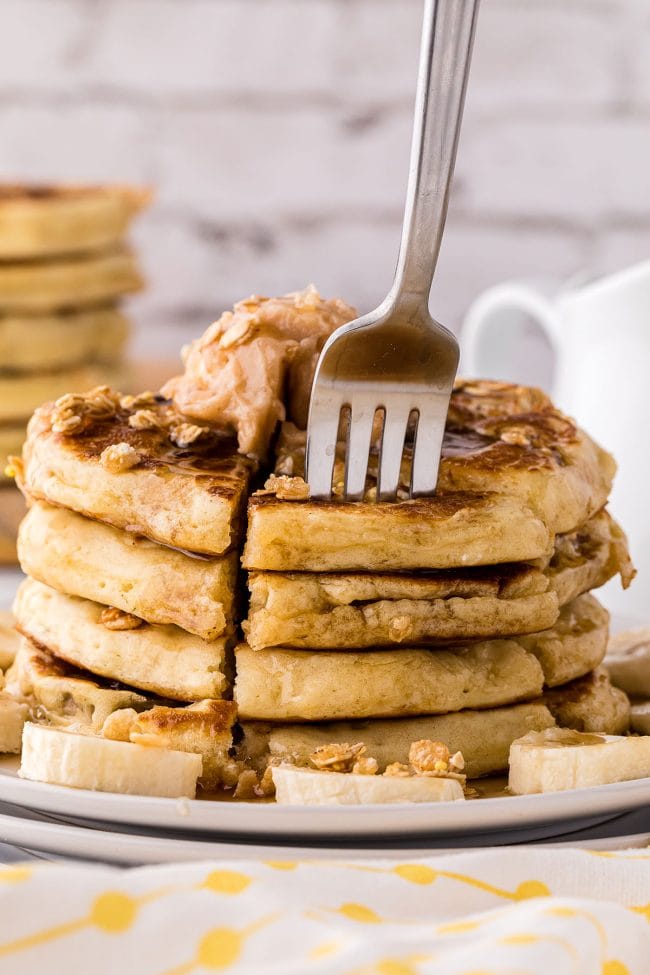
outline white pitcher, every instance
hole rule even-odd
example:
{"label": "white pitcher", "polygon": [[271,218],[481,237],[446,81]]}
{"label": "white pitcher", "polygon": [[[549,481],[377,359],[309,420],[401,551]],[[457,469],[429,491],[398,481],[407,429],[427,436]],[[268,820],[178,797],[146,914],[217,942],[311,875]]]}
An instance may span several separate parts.
{"label": "white pitcher", "polygon": [[527,283],[507,283],[488,290],[474,303],[465,320],[461,337],[461,375],[503,379],[517,379],[503,370],[513,344],[521,339],[523,318],[533,318],[547,336],[554,354],[554,375],[551,394],[557,405],[572,417],[617,458],[618,472],[609,506],[628,534],[638,575],[631,588],[624,593],[617,582],[609,584],[603,591],[604,602],[617,613],[619,625],[630,622],[650,622],[650,261],[599,280],[575,285],[551,299]]}

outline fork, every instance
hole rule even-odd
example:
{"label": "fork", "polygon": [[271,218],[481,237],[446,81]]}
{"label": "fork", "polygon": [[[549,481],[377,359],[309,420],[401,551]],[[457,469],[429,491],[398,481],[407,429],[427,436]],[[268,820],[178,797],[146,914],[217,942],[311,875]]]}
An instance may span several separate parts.
{"label": "fork", "polygon": [[436,488],[445,422],[459,358],[458,343],[450,331],[432,319],[427,306],[443,232],[460,129],[479,0],[426,0],[425,4],[409,176],[400,251],[393,286],[384,301],[373,311],[337,329],[325,344],[316,369],[309,410],[305,475],[313,498],[330,498],[341,414],[348,416],[343,494],[346,500],[363,500],[376,413],[384,413],[379,443],[377,500],[394,500],[399,486],[401,464],[409,422],[416,422],[410,478],[410,497],[432,494]]}

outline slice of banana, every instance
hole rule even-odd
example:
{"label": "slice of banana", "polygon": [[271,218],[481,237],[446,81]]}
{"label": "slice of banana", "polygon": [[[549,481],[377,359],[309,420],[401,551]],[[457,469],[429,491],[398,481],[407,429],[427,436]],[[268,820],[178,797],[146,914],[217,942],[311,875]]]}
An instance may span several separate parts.
{"label": "slice of banana", "polygon": [[202,770],[202,761],[199,755],[78,734],[65,730],[28,723],[24,727],[22,743],[22,763],[18,774],[26,779],[98,791],[162,797],[195,797],[198,778]]}
{"label": "slice of banana", "polygon": [[632,696],[643,697],[650,697],[650,626],[618,634],[611,638],[604,663],[613,684]]}
{"label": "slice of banana", "polygon": [[518,795],[581,788],[618,782],[650,776],[650,737],[629,737],[575,732],[569,729],[551,728],[541,732],[531,732],[511,745],[509,762],[510,766],[508,786],[511,792]]}
{"label": "slice of banana", "polygon": [[22,703],[6,693],[0,691],[0,753],[19,753],[21,749],[21,742],[23,727],[28,716],[28,708],[26,704]]}
{"label": "slice of banana", "polygon": [[650,735],[650,701],[644,701],[636,703],[632,703],[630,710],[630,721],[632,730],[640,735]]}
{"label": "slice of banana", "polygon": [[296,805],[324,805],[328,804],[345,805],[386,803],[455,801],[465,799],[463,788],[458,780],[450,778],[423,776],[419,775],[404,777],[320,771],[292,766],[275,766],[271,772],[276,791],[276,801],[281,804]]}

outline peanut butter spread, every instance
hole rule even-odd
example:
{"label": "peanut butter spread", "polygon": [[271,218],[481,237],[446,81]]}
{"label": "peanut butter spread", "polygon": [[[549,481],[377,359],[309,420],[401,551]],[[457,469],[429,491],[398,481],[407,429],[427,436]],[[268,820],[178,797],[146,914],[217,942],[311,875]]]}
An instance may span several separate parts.
{"label": "peanut butter spread", "polygon": [[302,429],[306,428],[310,392],[317,360],[326,339],[340,326],[356,317],[356,311],[340,299],[323,299],[312,285],[304,290],[275,298],[252,297],[239,302],[210,326],[203,336],[189,345],[184,352],[185,373],[167,382],[163,393],[173,398],[176,408],[191,419],[228,429],[237,434],[240,452],[262,458],[268,450],[271,437],[278,421],[289,419]]}

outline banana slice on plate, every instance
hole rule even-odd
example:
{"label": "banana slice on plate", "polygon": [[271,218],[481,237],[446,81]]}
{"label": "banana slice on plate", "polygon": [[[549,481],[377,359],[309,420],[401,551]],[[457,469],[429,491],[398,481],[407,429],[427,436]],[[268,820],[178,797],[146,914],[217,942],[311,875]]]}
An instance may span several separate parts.
{"label": "banana slice on plate", "polygon": [[19,775],[26,779],[90,790],[147,796],[172,797],[195,797],[197,780],[203,768],[200,755],[85,735],[28,722],[24,727],[22,743],[22,760]]}
{"label": "banana slice on plate", "polygon": [[324,771],[292,766],[280,766],[272,767],[271,772],[276,791],[276,801],[281,804],[296,805],[324,805],[328,804],[345,805],[387,803],[457,801],[465,798],[463,789],[458,779],[442,777],[429,777],[425,775],[389,776]]}
{"label": "banana slice on plate", "polygon": [[618,634],[611,638],[604,663],[613,684],[632,696],[643,697],[650,697],[650,626]]}
{"label": "banana slice on plate", "polygon": [[568,729],[551,728],[541,732],[532,732],[517,740],[511,745],[509,762],[510,766],[508,786],[511,792],[517,795],[582,788],[642,778],[650,776],[650,736],[628,737],[576,732]]}

